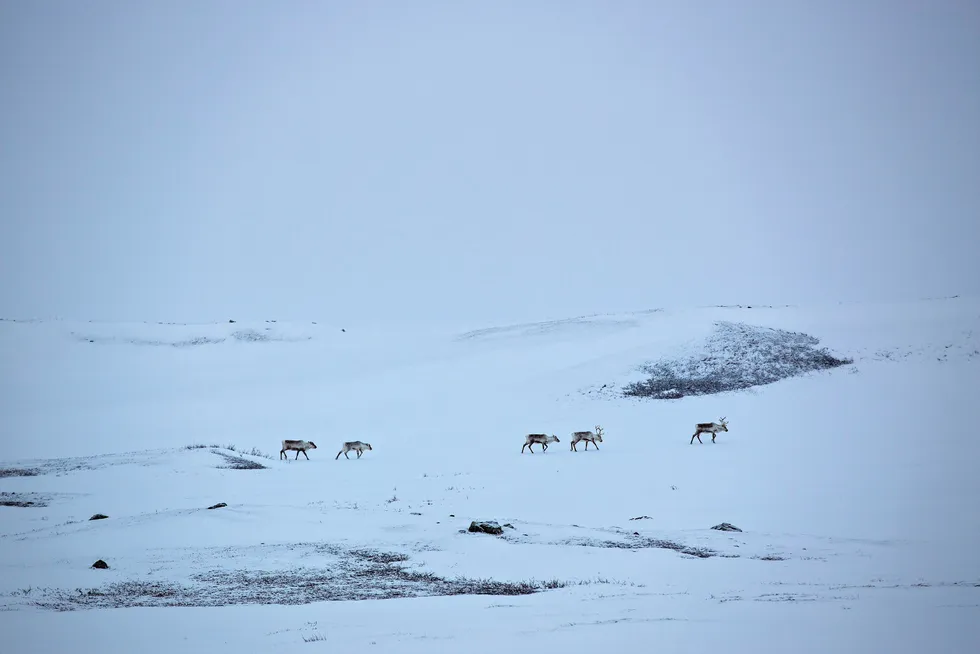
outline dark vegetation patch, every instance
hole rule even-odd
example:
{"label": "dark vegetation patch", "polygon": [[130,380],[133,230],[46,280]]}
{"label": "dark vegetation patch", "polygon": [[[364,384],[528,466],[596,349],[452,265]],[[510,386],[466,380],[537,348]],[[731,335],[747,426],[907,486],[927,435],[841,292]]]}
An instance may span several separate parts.
{"label": "dark vegetation patch", "polygon": [[315,602],[459,595],[525,595],[572,585],[617,583],[604,579],[568,582],[556,579],[543,581],[531,580],[512,582],[461,577],[445,578],[429,572],[410,569],[404,565],[408,557],[400,553],[360,549],[348,550],[326,544],[307,544],[302,546],[310,557],[319,553],[336,555],[337,560],[326,566],[306,566],[284,570],[239,570],[217,569],[191,576],[188,583],[138,580],[128,580],[88,589],[33,589],[30,602],[37,607],[61,611],[100,608],[188,606],[218,606],[252,604],[296,605]]}
{"label": "dark vegetation patch", "polygon": [[722,321],[715,323],[715,331],[703,344],[700,355],[673,359],[663,359],[645,364],[640,369],[648,379],[628,384],[623,390],[624,396],[670,399],[735,391],[773,383],[786,378],[838,367],[853,363],[853,359],[837,358],[824,348],[818,348],[819,339],[803,333]]}
{"label": "dark vegetation patch", "polygon": [[0,468],[0,478],[7,477],[21,477],[38,476],[42,473],[38,469],[28,468]]}
{"label": "dark vegetation patch", "polygon": [[687,546],[672,541],[641,536],[635,536],[628,541],[601,540],[586,538],[574,538],[565,540],[558,544],[578,546],[633,550],[654,548],[671,550],[683,554],[700,558],[708,558],[718,555],[715,551],[707,548]]}
{"label": "dark vegetation patch", "polygon": [[204,449],[210,449],[214,450],[223,449],[240,454],[245,455],[273,460],[272,456],[263,452],[257,448],[254,447],[249,450],[240,450],[233,444],[223,445],[213,444],[209,445],[203,444],[191,444],[183,447],[187,450]]}
{"label": "dark vegetation patch", "polygon": [[49,497],[36,493],[0,492],[0,506],[27,508],[39,508],[48,506]]}
{"label": "dark vegetation patch", "polygon": [[138,463],[147,463],[165,450],[147,451],[61,458],[32,460],[28,466],[20,465],[14,467],[0,470],[0,477],[56,475],[60,475],[80,471],[94,470],[111,466]]}
{"label": "dark vegetation patch", "polygon": [[223,458],[228,465],[218,466],[218,468],[240,470],[259,470],[268,468],[266,466],[254,461],[232,454],[220,451],[214,451],[213,453]]}

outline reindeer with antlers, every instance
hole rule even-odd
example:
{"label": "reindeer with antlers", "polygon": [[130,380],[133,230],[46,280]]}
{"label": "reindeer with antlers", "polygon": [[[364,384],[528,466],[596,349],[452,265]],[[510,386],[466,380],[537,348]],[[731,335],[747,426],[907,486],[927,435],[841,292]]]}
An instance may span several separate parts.
{"label": "reindeer with antlers", "polygon": [[690,443],[693,444],[694,437],[697,437],[698,441],[703,444],[703,441],[701,441],[700,434],[705,433],[705,434],[710,433],[712,437],[711,439],[712,443],[715,443],[716,434],[721,431],[728,432],[727,422],[725,417],[721,417],[719,423],[696,423],[696,432],[692,437]]}
{"label": "reindeer with antlers", "polygon": [[596,442],[603,442],[603,432],[601,426],[595,426],[595,432],[589,431],[585,431],[573,432],[571,442],[571,450],[577,452],[576,444],[582,441],[586,441],[585,449],[587,450],[590,443],[598,450],[599,449]]}

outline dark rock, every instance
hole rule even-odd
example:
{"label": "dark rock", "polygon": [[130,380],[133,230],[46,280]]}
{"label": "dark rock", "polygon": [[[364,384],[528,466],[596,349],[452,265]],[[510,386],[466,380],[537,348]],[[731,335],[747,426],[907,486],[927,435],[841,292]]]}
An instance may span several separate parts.
{"label": "dark rock", "polygon": [[508,528],[515,529],[515,528],[512,524],[508,523],[504,523],[503,527]]}
{"label": "dark rock", "polygon": [[411,512],[410,515],[421,516],[422,514],[423,513],[417,512]]}
{"label": "dark rock", "polygon": [[91,567],[95,569],[108,569],[109,567],[107,563],[104,560],[98,559]]}
{"label": "dark rock", "polygon": [[646,515],[642,515],[642,516],[635,517],[630,519],[632,521],[646,519],[652,519],[651,517]]}
{"label": "dark rock", "polygon": [[723,531],[734,532],[742,532],[741,529],[729,523],[725,522],[715,526],[711,527],[711,529]]}
{"label": "dark rock", "polygon": [[495,521],[473,521],[469,527],[468,531],[472,533],[485,533],[493,535],[501,535],[503,532],[503,528]]}
{"label": "dark rock", "polygon": [[224,502],[220,502],[216,504],[208,507],[207,507],[209,510],[226,507],[228,505]]}
{"label": "dark rock", "polygon": [[100,513],[96,513],[88,520],[96,520],[107,519],[108,517],[109,516]]}

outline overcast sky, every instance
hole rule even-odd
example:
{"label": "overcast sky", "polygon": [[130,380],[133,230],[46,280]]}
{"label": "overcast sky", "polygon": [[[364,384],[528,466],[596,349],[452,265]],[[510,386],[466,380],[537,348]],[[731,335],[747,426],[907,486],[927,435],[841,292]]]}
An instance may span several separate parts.
{"label": "overcast sky", "polygon": [[511,2],[71,1],[0,2],[0,316],[118,320],[309,319],[366,320],[454,316],[473,321],[549,318],[599,311],[720,303],[793,303],[907,298],[980,292],[980,4],[969,0],[653,1],[515,0]]}

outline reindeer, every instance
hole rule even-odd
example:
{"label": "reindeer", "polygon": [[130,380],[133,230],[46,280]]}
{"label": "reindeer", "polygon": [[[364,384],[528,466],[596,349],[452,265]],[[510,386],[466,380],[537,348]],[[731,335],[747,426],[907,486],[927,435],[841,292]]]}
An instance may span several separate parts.
{"label": "reindeer", "polygon": [[603,432],[601,426],[595,426],[595,432],[587,431],[573,432],[571,442],[571,450],[577,452],[576,443],[583,441],[587,442],[585,448],[587,451],[589,443],[595,446],[596,451],[599,449],[595,441],[603,442]]}
{"label": "reindeer", "polygon": [[542,452],[546,452],[549,443],[561,441],[555,435],[539,434],[528,434],[526,437],[525,443],[522,449],[522,455],[524,452],[524,448],[527,448],[533,454],[533,444],[542,444]]}
{"label": "reindeer", "polygon": [[317,446],[312,441],[296,440],[283,440],[280,455],[281,459],[286,458],[285,451],[296,451],[296,459],[298,459],[298,455],[302,452],[307,459],[309,460],[306,450],[311,449],[317,449]]}
{"label": "reindeer", "polygon": [[345,458],[349,459],[347,452],[352,451],[356,451],[358,460],[362,455],[364,450],[373,450],[371,444],[359,441],[344,442],[342,448],[335,458],[335,460],[339,459],[340,454],[344,454]]}
{"label": "reindeer", "polygon": [[721,431],[728,432],[726,417],[721,417],[719,423],[696,423],[696,431],[691,439],[690,444],[693,444],[694,437],[697,437],[698,441],[703,444],[703,441],[701,441],[700,434],[705,433],[710,433],[712,437],[711,439],[712,443],[715,443],[716,434]]}

